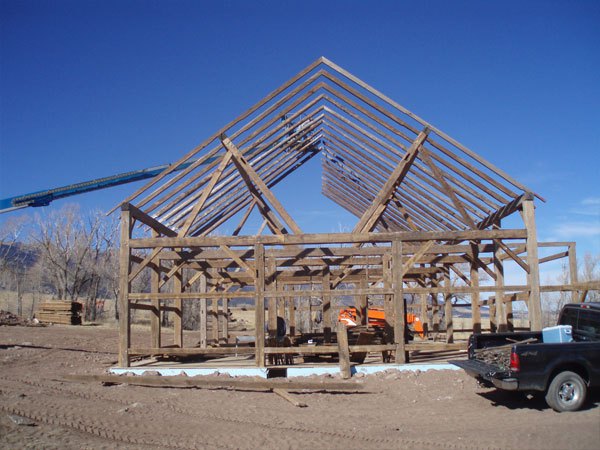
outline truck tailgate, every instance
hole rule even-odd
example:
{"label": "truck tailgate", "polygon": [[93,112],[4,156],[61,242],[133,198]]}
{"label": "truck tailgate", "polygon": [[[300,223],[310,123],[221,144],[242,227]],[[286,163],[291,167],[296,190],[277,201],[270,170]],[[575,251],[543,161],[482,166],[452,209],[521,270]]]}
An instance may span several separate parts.
{"label": "truck tailgate", "polygon": [[477,377],[482,377],[486,379],[492,378],[495,374],[505,372],[505,371],[498,367],[480,360],[472,359],[466,360],[452,360],[448,362],[461,368],[467,372],[470,376]]}

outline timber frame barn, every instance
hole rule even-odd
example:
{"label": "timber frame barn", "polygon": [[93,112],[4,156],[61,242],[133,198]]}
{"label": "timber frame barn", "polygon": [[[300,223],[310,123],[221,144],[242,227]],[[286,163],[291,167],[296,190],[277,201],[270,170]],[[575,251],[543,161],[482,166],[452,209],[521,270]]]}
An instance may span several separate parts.
{"label": "timber frame barn", "polygon": [[[351,300],[363,325],[371,305],[378,304],[385,312],[385,329],[378,343],[351,343],[350,352],[374,352],[395,363],[406,363],[409,350],[454,348],[453,301],[459,294],[470,308],[473,332],[482,332],[481,307],[488,304],[491,331],[512,329],[513,301],[524,304],[530,329],[541,330],[541,311],[538,245],[568,248],[544,260],[568,257],[572,283],[561,290],[576,290],[575,243],[537,243],[534,202],[541,197],[469,149],[323,56],[199,145],[121,203],[119,366],[129,368],[132,358],[147,355],[228,355],[243,349],[232,347],[227,322],[228,301],[245,298],[253,306],[256,326],[247,340],[256,344],[243,350],[254,355],[257,367],[264,367],[284,356],[336,353],[337,313],[335,299]],[[359,218],[351,233],[305,234],[271,189],[317,155],[321,158],[323,195]],[[443,313],[444,340],[406,339],[407,308],[411,308],[435,329],[440,326],[438,315]],[[320,345],[301,345],[295,315],[303,309],[318,310],[322,317]],[[184,346],[183,312],[196,304],[201,335],[200,342]],[[132,338],[131,314],[140,309],[150,317],[151,342],[143,344]],[[504,264],[509,261],[523,272],[525,283],[510,286],[504,284]],[[258,211],[264,221],[259,234],[244,234],[244,226],[252,211]],[[173,342],[166,344],[161,331],[165,311],[172,319]],[[519,212],[524,227],[503,230],[501,220]],[[287,345],[282,347],[277,336],[278,318],[286,322]],[[217,234],[217,229],[227,222],[232,235]],[[137,288],[136,279],[146,272],[147,284]],[[480,283],[481,273],[489,282]],[[407,307],[406,296],[414,300]]]}

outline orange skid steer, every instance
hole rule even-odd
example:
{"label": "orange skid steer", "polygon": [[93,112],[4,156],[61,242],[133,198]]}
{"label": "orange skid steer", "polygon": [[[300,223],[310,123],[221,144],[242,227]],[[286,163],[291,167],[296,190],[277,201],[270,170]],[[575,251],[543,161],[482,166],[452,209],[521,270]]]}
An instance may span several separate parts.
{"label": "orange skid steer", "polygon": [[[344,324],[348,327],[354,327],[359,325],[357,318],[357,311],[355,307],[350,307],[340,310],[338,317],[338,321]],[[369,326],[383,328],[385,325],[385,312],[383,309],[375,308],[369,308],[367,313]],[[406,323],[411,326],[415,333],[424,338],[425,336],[423,324],[418,316],[411,313],[406,313]]]}

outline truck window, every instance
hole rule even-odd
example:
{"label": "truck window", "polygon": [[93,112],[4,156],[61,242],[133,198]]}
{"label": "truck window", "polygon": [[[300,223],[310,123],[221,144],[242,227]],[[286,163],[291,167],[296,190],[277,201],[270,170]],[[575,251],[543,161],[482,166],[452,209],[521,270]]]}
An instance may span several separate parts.
{"label": "truck window", "polygon": [[568,307],[563,309],[562,313],[559,319],[559,325],[571,325],[574,332],[577,328],[578,309]]}
{"label": "truck window", "polygon": [[585,310],[580,310],[578,320],[576,332],[579,335],[585,340],[600,341],[600,315],[597,311]]}

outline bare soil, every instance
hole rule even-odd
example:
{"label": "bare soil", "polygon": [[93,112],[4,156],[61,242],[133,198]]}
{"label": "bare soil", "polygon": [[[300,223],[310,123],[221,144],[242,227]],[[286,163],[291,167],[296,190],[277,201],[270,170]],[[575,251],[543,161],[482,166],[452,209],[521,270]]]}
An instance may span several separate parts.
{"label": "bare soil", "polygon": [[549,409],[541,398],[527,398],[478,387],[473,379],[458,371],[437,371],[418,373],[400,373],[395,371],[359,378],[354,382],[364,384],[366,392],[358,394],[300,393],[291,394],[309,406],[299,409],[271,392],[159,388],[56,381],[68,374],[101,374],[116,362],[117,332],[113,327],[87,326],[54,326],[42,327],[0,326],[0,448],[89,449],[213,448],[366,449],[370,448],[437,449],[597,449],[600,441],[600,410],[596,393],[584,411],[559,414]]}

